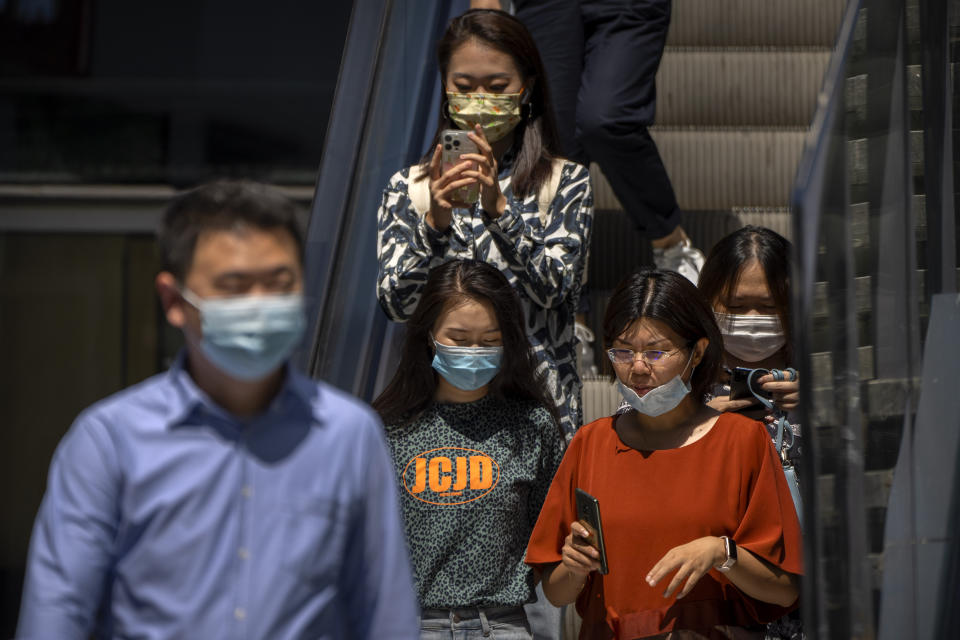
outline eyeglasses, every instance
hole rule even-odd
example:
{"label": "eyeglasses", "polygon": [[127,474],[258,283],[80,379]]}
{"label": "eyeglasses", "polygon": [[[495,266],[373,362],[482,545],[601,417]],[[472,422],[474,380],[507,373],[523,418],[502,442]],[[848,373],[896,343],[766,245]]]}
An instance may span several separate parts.
{"label": "eyeglasses", "polygon": [[611,348],[606,351],[611,361],[616,364],[633,364],[638,357],[645,363],[649,365],[654,365],[664,360],[668,357],[682,350],[682,348],[667,351],[657,350],[646,350],[638,352],[631,349],[623,349]]}

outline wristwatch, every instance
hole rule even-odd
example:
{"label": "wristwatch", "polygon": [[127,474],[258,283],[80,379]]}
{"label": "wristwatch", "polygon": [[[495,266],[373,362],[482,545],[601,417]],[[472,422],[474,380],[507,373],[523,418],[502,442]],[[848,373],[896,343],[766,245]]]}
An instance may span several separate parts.
{"label": "wristwatch", "polygon": [[737,563],[737,546],[735,541],[726,535],[720,537],[724,544],[726,558],[723,563],[715,567],[719,572],[727,572]]}

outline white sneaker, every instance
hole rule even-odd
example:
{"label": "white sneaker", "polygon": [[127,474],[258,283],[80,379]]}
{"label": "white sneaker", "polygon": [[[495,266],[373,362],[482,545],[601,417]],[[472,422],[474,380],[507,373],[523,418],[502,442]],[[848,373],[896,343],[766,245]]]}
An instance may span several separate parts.
{"label": "white sneaker", "polygon": [[698,281],[700,271],[705,261],[705,256],[701,251],[693,246],[690,240],[686,240],[664,249],[653,248],[653,257],[656,267],[662,270],[671,270],[679,273],[696,285]]}

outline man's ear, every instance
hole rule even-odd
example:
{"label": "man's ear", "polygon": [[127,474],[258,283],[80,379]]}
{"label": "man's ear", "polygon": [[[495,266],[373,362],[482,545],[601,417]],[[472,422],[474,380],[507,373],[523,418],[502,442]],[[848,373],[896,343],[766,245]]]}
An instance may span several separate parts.
{"label": "man's ear", "polygon": [[177,328],[183,328],[186,323],[185,307],[186,303],[181,295],[177,281],[173,274],[164,270],[158,274],[155,281],[156,288],[167,320],[170,325]]}

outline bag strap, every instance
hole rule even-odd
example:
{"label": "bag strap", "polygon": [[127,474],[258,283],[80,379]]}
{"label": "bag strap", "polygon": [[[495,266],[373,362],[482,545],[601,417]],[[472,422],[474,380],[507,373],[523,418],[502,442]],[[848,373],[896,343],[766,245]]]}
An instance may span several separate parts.
{"label": "bag strap", "polygon": [[[559,189],[559,185],[562,177],[563,167],[566,160],[563,158],[554,158],[552,162],[550,179],[542,186],[538,195],[538,212],[542,227],[546,227],[550,207]],[[581,279],[581,285],[585,285],[588,279],[589,271],[590,246],[588,244],[585,249]]]}
{"label": "bag strap", "polygon": [[429,212],[430,206],[429,180],[425,178],[421,179],[424,173],[420,164],[416,164],[409,168],[408,187],[408,196],[410,200],[412,208],[419,214],[424,216]]}
{"label": "bag strap", "polygon": [[[753,388],[753,372],[747,378],[747,384],[750,391],[754,396],[763,406],[772,411],[777,418],[777,432],[775,440],[776,450],[783,456],[785,450],[793,446],[795,437],[793,431],[789,426],[786,419],[786,413],[775,408],[773,402],[767,398],[763,397],[758,391]],[[773,369],[769,370],[760,368],[753,371],[758,373],[772,375],[776,381],[781,381],[786,379],[784,374],[790,374],[789,381],[796,380],[798,374],[795,368],[787,368],[783,370]],[[785,432],[789,432],[790,436],[790,443],[784,447],[784,436]]]}
{"label": "bag strap", "polygon": [[565,160],[562,158],[554,158],[552,161],[550,178],[542,185],[538,195],[538,213],[542,225],[546,225],[550,206],[557,193],[562,175],[562,171]]}
{"label": "bag strap", "polygon": [[[786,452],[795,444],[795,435],[786,418],[786,412],[774,408],[773,402],[759,394],[752,386],[753,372],[747,377],[747,385],[753,396],[766,407],[772,410],[777,419],[777,429],[775,441],[776,449],[783,465],[784,474],[801,528],[803,528],[803,506],[796,471],[792,462],[787,459]],[[789,381],[797,380],[797,369],[787,368],[783,370],[773,369],[755,369],[763,374],[770,373],[776,382],[786,380],[785,374],[789,374]],[[787,431],[790,435],[790,443],[784,446],[784,436]]]}

